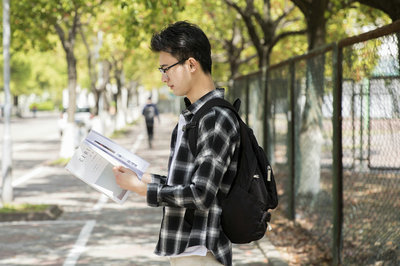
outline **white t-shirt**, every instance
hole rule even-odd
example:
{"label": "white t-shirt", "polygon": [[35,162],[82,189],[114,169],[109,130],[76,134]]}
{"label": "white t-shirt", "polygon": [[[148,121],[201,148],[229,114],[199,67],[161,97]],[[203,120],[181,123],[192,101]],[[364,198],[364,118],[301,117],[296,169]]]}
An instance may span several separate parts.
{"label": "white t-shirt", "polygon": [[[183,133],[183,128],[186,124],[186,121],[183,115],[181,114],[179,118],[177,133],[177,137],[173,156],[170,168],[170,172],[173,167],[174,167],[177,154],[178,151],[180,146]],[[195,255],[202,256],[206,256],[207,252],[208,251],[206,247],[201,245],[197,245],[199,246],[194,246],[186,248],[184,252],[177,255],[169,256],[171,257],[175,257],[190,256]],[[167,181],[167,185],[171,185],[169,182],[169,178]]]}

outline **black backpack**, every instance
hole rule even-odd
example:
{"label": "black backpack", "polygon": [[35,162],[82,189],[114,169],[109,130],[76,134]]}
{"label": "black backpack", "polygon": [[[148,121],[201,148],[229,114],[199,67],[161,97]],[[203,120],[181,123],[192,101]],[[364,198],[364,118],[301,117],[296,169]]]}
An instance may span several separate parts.
{"label": "black backpack", "polygon": [[145,106],[145,107],[143,111],[143,115],[145,116],[145,119],[150,121],[153,120],[153,119],[155,115],[155,107],[152,105],[149,105]]}
{"label": "black backpack", "polygon": [[217,196],[221,203],[222,209],[221,224],[224,232],[232,243],[248,243],[262,238],[265,234],[269,226],[271,215],[267,210],[276,208],[278,204],[278,199],[275,181],[271,166],[267,158],[263,149],[259,146],[251,128],[250,128],[243,122],[238,113],[240,106],[240,101],[238,98],[233,105],[221,98],[213,98],[207,102],[197,111],[189,125],[185,129],[190,129],[188,133],[189,148],[194,156],[196,156],[197,132],[197,126],[200,119],[213,107],[217,106],[228,108],[234,112],[238,120],[240,127],[240,147],[237,173],[234,179],[229,192],[226,197],[218,193]]}

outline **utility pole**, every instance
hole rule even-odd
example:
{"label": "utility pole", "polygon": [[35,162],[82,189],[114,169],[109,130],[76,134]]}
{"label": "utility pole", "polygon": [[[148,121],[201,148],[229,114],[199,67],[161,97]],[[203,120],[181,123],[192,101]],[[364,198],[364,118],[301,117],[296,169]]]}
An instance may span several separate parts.
{"label": "utility pole", "polygon": [[3,71],[4,79],[4,91],[5,95],[4,114],[4,129],[3,144],[2,167],[2,204],[11,203],[13,200],[12,173],[12,148],[10,126],[11,107],[10,84],[10,41],[11,37],[10,22],[10,0],[3,0],[3,49],[4,67]]}

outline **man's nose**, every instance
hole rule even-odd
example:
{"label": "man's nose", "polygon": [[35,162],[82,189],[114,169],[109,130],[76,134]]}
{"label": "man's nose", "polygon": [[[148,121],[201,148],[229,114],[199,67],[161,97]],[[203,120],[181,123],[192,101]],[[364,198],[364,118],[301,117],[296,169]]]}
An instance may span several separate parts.
{"label": "man's nose", "polygon": [[167,82],[168,78],[167,74],[166,73],[162,73],[162,82]]}

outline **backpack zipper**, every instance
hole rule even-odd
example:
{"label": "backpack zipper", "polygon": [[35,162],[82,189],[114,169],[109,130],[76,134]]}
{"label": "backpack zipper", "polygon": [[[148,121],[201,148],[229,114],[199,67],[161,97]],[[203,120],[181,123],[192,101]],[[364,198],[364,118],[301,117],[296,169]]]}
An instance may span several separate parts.
{"label": "backpack zipper", "polygon": [[270,183],[271,179],[271,174],[272,170],[270,165],[268,165],[267,168],[267,181],[269,181]]}
{"label": "backpack zipper", "polygon": [[267,229],[268,231],[272,231],[272,227],[270,223],[268,221],[267,224]]}

